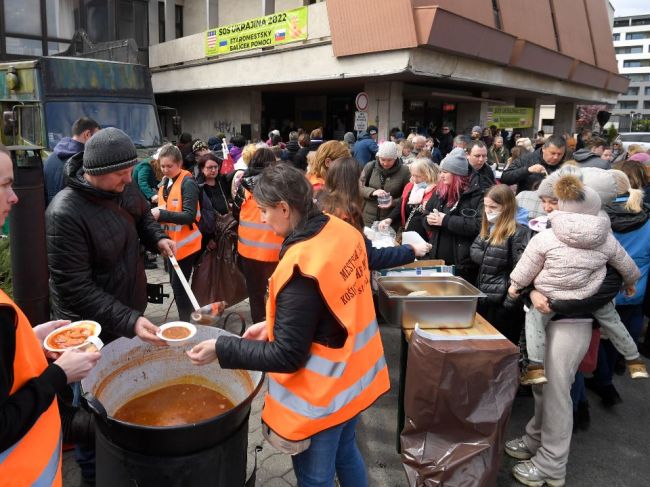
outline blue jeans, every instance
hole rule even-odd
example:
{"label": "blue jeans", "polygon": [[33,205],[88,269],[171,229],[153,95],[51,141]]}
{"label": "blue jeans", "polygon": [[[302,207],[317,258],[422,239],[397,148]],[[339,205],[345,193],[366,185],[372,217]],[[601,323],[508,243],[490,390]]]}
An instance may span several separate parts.
{"label": "blue jeans", "polygon": [[575,379],[570,391],[573,404],[573,411],[576,412],[579,402],[587,402],[586,390],[585,386],[584,375],[582,372],[578,371],[575,376]]}
{"label": "blue jeans", "polygon": [[368,482],[365,464],[355,440],[355,430],[358,419],[358,415],[347,422],[319,433],[311,437],[311,446],[303,452],[292,457],[293,466],[299,487],[332,487],[334,483],[335,472],[342,487],[368,487]]}

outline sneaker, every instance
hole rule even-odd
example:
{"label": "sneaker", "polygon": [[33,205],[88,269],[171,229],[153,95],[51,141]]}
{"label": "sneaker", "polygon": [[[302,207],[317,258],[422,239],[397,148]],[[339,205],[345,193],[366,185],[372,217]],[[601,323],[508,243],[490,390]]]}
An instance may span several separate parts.
{"label": "sneaker", "polygon": [[523,440],[523,438],[516,438],[505,443],[505,453],[511,457],[522,460],[528,460],[533,456],[533,452],[530,451]]}
{"label": "sneaker", "polygon": [[627,361],[627,365],[631,379],[636,379],[649,378],[649,376],[646,365],[643,361],[639,359],[634,359],[636,360],[631,360]]}
{"label": "sneaker", "polygon": [[542,472],[530,461],[524,461],[518,463],[513,467],[512,472],[513,476],[522,484],[533,487],[541,487],[545,486],[554,487],[565,487],[565,479],[555,479],[551,478]]}
{"label": "sneaker", "polygon": [[526,385],[540,385],[549,382],[545,376],[545,371],[543,367],[533,367],[529,366],[525,373],[523,375],[521,379],[521,384]]}

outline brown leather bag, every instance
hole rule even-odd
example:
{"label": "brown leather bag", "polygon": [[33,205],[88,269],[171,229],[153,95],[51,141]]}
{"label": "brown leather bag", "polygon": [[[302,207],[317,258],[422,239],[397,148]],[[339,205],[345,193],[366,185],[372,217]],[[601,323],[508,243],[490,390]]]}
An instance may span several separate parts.
{"label": "brown leather bag", "polygon": [[237,238],[237,222],[230,213],[223,215],[217,215],[217,227],[214,241],[216,245],[212,250],[205,250],[197,262],[194,269],[191,287],[200,305],[206,305],[218,301],[225,301],[230,306],[238,303],[248,297],[245,278],[238,265],[238,256],[236,248]]}

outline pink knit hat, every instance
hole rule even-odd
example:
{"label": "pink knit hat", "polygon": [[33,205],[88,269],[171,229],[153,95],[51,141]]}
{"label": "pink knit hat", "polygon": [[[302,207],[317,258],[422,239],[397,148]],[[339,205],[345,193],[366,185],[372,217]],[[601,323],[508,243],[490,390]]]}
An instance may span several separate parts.
{"label": "pink knit hat", "polygon": [[636,161],[639,162],[643,163],[650,162],[650,154],[641,152],[633,155],[628,158],[628,160]]}

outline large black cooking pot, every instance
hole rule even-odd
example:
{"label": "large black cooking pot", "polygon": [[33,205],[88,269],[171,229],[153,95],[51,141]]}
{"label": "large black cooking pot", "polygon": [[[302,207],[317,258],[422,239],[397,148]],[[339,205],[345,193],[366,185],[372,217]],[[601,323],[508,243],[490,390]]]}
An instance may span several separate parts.
{"label": "large black cooking pot", "polygon": [[[97,426],[109,441],[126,450],[152,456],[173,456],[186,455],[205,450],[228,440],[248,418],[252,400],[261,388],[263,377],[262,372],[222,369],[217,362],[203,366],[194,366],[184,352],[204,340],[231,333],[214,327],[198,326],[196,335],[181,346],[173,347],[156,347],[149,345],[137,338],[131,339],[121,338],[112,342],[102,349],[102,356],[97,365],[82,382],[82,387],[88,407],[95,413]],[[230,399],[236,405],[233,409],[213,418],[197,423],[180,426],[164,427],[152,427],[129,423],[113,418],[113,414],[131,398],[173,382],[184,377],[194,377],[190,382],[213,387]]]}

